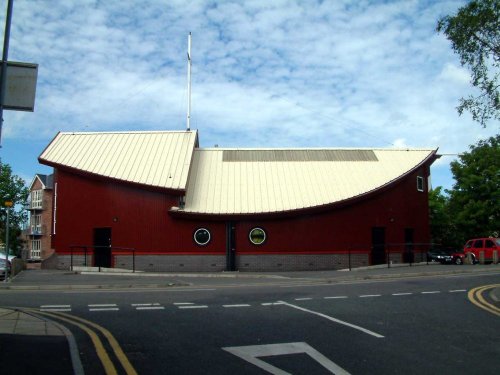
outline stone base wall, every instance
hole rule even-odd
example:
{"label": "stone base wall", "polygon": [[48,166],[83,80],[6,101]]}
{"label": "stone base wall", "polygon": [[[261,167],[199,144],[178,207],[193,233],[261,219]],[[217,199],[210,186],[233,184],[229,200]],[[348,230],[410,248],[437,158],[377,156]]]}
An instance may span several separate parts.
{"label": "stone base wall", "polygon": [[[199,256],[187,255],[136,255],[135,260],[135,269],[140,271],[153,272],[219,272],[225,270],[226,266],[226,260],[225,255],[203,255]],[[115,256],[115,268],[133,269],[133,257],[128,255]]]}
{"label": "stone base wall", "polygon": [[[239,271],[257,272],[262,271],[296,271],[349,269],[349,254],[302,254],[296,255],[286,254],[282,255],[274,254],[262,254],[260,255],[241,255],[237,257],[236,264]],[[226,255],[135,255],[135,270],[150,272],[220,272],[226,270]],[[71,255],[54,255],[50,258],[50,262],[44,262],[43,268],[71,269]],[[132,255],[115,255],[114,260],[114,268],[133,270],[134,262]],[[369,254],[351,254],[350,263],[351,268],[369,266]],[[93,266],[92,255],[87,255],[86,264],[84,255],[73,255],[73,266]],[[398,261],[402,258],[399,254]]]}
{"label": "stone base wall", "polygon": [[[59,255],[55,254],[49,259],[51,259],[50,263],[45,261],[44,260],[42,268],[53,268],[65,270],[69,270],[71,266],[71,255]],[[88,254],[86,257],[86,263],[85,260],[85,255],[73,255],[72,266],[92,266],[92,255]]]}
{"label": "stone base wall", "polygon": [[[311,254],[289,255],[263,254],[261,255],[240,255],[237,259],[237,266],[240,271],[296,271],[319,270],[328,270],[345,269],[349,268],[349,254]],[[368,254],[352,254],[350,261],[351,267],[355,268],[364,266],[368,266],[369,258]]]}

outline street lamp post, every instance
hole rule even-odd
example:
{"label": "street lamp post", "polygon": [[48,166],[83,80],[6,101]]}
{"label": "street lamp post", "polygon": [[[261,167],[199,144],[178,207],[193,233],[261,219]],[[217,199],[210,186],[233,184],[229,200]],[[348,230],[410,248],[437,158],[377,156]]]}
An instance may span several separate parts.
{"label": "street lamp post", "polygon": [[13,201],[5,201],[4,204],[6,208],[6,230],[5,251],[5,273],[4,282],[7,282],[8,276],[8,265],[9,245],[9,222],[10,210],[13,205]]}

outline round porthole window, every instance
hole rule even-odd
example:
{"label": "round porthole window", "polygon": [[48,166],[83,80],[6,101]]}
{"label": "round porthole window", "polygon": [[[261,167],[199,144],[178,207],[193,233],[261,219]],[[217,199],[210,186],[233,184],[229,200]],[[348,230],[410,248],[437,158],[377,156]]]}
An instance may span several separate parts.
{"label": "round porthole window", "polygon": [[249,238],[251,242],[255,245],[260,245],[264,243],[266,239],[266,235],[265,231],[261,228],[254,228],[250,231],[249,236]]}
{"label": "round porthole window", "polygon": [[204,228],[200,228],[195,231],[194,236],[194,241],[199,245],[204,246],[202,245],[206,245],[210,242],[211,236],[209,230],[208,230]]}

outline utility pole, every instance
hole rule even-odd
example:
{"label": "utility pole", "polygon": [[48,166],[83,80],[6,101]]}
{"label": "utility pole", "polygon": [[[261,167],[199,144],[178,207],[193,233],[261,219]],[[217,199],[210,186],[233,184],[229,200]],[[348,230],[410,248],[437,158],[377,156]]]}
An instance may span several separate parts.
{"label": "utility pole", "polygon": [[3,51],[1,68],[0,87],[0,148],[1,146],[1,139],[3,123],[3,112],[5,101],[5,97],[7,77],[7,66],[9,45],[11,22],[12,18],[13,0],[8,0],[6,17],[6,21],[4,37]]}
{"label": "utility pole", "polygon": [[10,201],[5,201],[4,204],[6,208],[6,230],[5,251],[5,273],[4,282],[7,282],[8,278],[8,265],[9,245],[9,222],[10,210],[13,205],[13,202],[9,200]]}

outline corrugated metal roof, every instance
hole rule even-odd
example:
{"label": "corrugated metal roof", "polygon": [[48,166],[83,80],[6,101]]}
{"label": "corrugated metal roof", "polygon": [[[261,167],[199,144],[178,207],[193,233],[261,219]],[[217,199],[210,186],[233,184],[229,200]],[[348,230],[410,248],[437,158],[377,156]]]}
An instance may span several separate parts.
{"label": "corrugated metal roof", "polygon": [[59,133],[53,140],[39,158],[40,162],[55,166],[62,166],[97,175],[150,186],[171,189],[185,189],[194,148],[197,144],[197,131],[160,131],[158,132],[99,132]]}
{"label": "corrugated metal roof", "polygon": [[[309,159],[303,157],[309,150],[283,150],[273,155],[281,155],[270,162],[270,150],[228,150],[216,149],[195,149],[191,173],[187,189],[184,212],[211,214],[246,214],[279,212],[312,207],[343,201],[375,190],[399,178],[416,167],[432,155],[436,150],[427,149],[411,150],[380,149],[364,150],[313,150]],[[339,155],[347,155],[343,160]]]}

